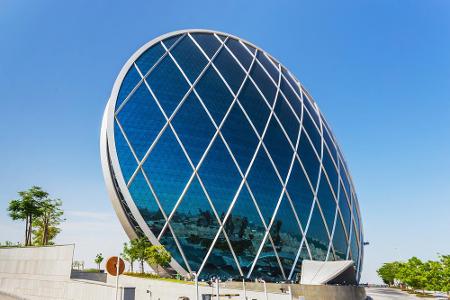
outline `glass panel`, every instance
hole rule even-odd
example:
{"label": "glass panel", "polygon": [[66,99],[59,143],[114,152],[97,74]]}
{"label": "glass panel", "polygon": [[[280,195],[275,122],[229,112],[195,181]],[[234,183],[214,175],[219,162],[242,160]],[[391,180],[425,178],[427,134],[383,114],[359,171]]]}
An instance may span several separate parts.
{"label": "glass panel", "polygon": [[207,61],[203,54],[202,54],[198,48],[190,38],[186,37],[174,47],[171,51],[176,61],[186,75],[189,79],[192,84],[197,78],[206,65]]}
{"label": "glass panel", "polygon": [[169,215],[193,172],[182,150],[170,128],[167,128],[158,141],[155,147],[147,158],[143,166],[149,180],[153,187],[163,209],[167,216]]}
{"label": "glass panel", "polygon": [[314,195],[302,169],[298,161],[295,160],[291,174],[290,178],[287,185],[287,191],[293,203],[294,207],[304,229],[307,223],[312,206]]}
{"label": "glass panel", "polygon": [[269,159],[262,147],[261,147],[249,174],[247,180],[262,214],[267,224],[269,223],[281,194],[282,187]]}
{"label": "glass panel", "polygon": [[165,123],[165,120],[155,101],[145,85],[146,84],[142,84],[129,99],[118,114],[117,117],[126,135],[139,160],[143,157]]}
{"label": "glass panel", "polygon": [[[342,165],[342,160],[339,160],[340,168],[340,175],[344,185],[345,190],[347,194],[347,197],[351,197],[351,192],[349,182],[349,180],[345,172],[345,169],[343,163]],[[349,199],[350,201],[350,198]]]}
{"label": "glass panel", "polygon": [[296,81],[287,70],[283,67],[281,68],[282,72],[285,77],[289,82],[290,83],[290,87],[289,88],[294,90],[295,94],[299,97],[301,97],[301,93],[300,92],[299,87]]}
{"label": "glass panel", "polygon": [[152,73],[146,79],[159,101],[168,116],[170,116],[176,107],[188,90],[189,86],[187,82],[183,77],[181,73],[174,63],[170,56],[166,56],[156,67]]}
{"label": "glass panel", "polygon": [[255,152],[259,140],[250,125],[242,111],[238,105],[234,105],[221,131],[240,167],[242,172],[245,173],[250,162]]}
{"label": "glass panel", "polygon": [[338,172],[334,163],[333,162],[327,147],[324,147],[323,156],[323,165],[333,188],[335,195],[337,195],[338,191],[338,187],[339,181]]}
{"label": "glass panel", "polygon": [[352,259],[355,263],[355,265],[356,267],[359,261],[359,246],[356,237],[355,231],[355,227],[353,225],[353,227],[350,245],[351,249],[351,255]]}
{"label": "glass panel", "polygon": [[242,179],[232,159],[221,138],[217,138],[208,153],[199,171],[200,177],[220,218],[223,219],[240,184]]}
{"label": "glass panel", "polygon": [[215,53],[221,45],[219,41],[213,34],[207,33],[193,33],[191,35],[210,58],[212,58]]}
{"label": "glass panel", "polygon": [[347,238],[344,231],[342,222],[340,217],[338,216],[333,238],[333,244],[336,256],[338,260],[345,260],[346,258],[348,244],[347,243]]}
{"label": "glass panel", "polygon": [[315,124],[319,127],[320,122],[319,121],[319,117],[318,117],[316,109],[314,108],[312,104],[313,102],[309,99],[305,93],[303,95],[303,102],[306,107],[310,113],[312,117],[314,120]]}
{"label": "glass panel", "polygon": [[245,77],[245,73],[242,69],[227,50],[223,48],[216,57],[214,61],[215,66],[217,67],[219,71],[227,82],[230,87],[233,91],[236,94],[240,87]]}
{"label": "glass panel", "polygon": [[288,277],[294,263],[296,255],[300,247],[302,237],[300,229],[288,199],[284,195],[273,224],[270,230],[270,234],[272,238],[274,245],[283,267],[285,273]]}
{"label": "glass panel", "polygon": [[292,273],[290,280],[292,280],[297,283],[300,282],[301,277],[301,273],[302,263],[304,259],[309,260],[310,258],[307,249],[306,244],[304,244],[300,253],[299,258],[295,267]]}
{"label": "glass panel", "polygon": [[198,271],[201,264],[218,230],[219,225],[211,207],[196,177],[195,178],[185,196],[174,214],[170,223],[188,261],[191,267],[192,271]]}
{"label": "glass panel", "polygon": [[180,35],[177,35],[170,37],[163,40],[163,42],[169,50],[169,48],[182,36]]}
{"label": "glass panel", "polygon": [[281,96],[278,100],[275,107],[275,113],[280,121],[289,137],[292,144],[296,145],[298,135],[299,131],[299,122],[298,122],[289,106],[287,104],[285,99]]}
{"label": "glass panel", "polygon": [[244,42],[245,46],[250,50],[250,52],[254,53],[252,54],[256,53],[256,49],[252,46],[249,44]]}
{"label": "glass panel", "polygon": [[164,233],[160,240],[160,243],[164,246],[167,251],[169,251],[173,259],[179,264],[188,272],[188,268],[187,268],[184,260],[176,244],[175,240],[172,235],[171,231],[167,228]]}
{"label": "glass panel", "polygon": [[194,93],[191,93],[183,104],[174,118],[172,124],[176,131],[188,154],[194,165],[198,165],[197,164],[204,153],[214,134],[215,130],[212,123],[197,97]]}
{"label": "glass panel", "polygon": [[228,244],[222,232],[217,240],[215,245],[201,273],[201,277],[207,280],[214,276],[219,278],[223,280],[231,278],[239,278],[240,276],[239,270],[237,266]]}
{"label": "glass panel", "polygon": [[346,229],[347,233],[349,233],[351,222],[351,214],[349,206],[344,192],[343,193],[343,188],[341,184],[341,189],[339,195],[340,198],[339,203],[339,208],[341,212],[343,218],[344,226]]}
{"label": "glass panel", "polygon": [[287,176],[290,165],[293,157],[294,151],[288,141],[277,121],[272,117],[268,129],[264,138],[264,142],[277,169],[283,181],[285,181]]}
{"label": "glass panel", "polygon": [[359,219],[360,221],[359,213],[358,215],[356,207],[357,205],[357,200],[355,195],[353,193],[352,195],[353,199],[352,203],[352,207],[354,219],[356,224],[356,228],[358,229],[357,233],[359,238],[359,232],[360,224]]}
{"label": "glass panel", "polygon": [[317,157],[309,140],[306,136],[304,130],[301,135],[297,152],[301,160],[304,167],[314,189],[316,186],[319,174],[320,163]]}
{"label": "glass panel", "polygon": [[283,77],[281,80],[280,88],[286,98],[286,99],[290,104],[292,108],[297,115],[300,120],[301,118],[301,110],[302,112],[301,102],[297,96],[292,90],[289,86],[287,82]]}
{"label": "glass panel", "polygon": [[256,129],[259,133],[261,135],[267,122],[270,112],[270,111],[263,99],[252,82],[248,80],[245,84],[238,98],[244,109],[251,120]]}
{"label": "glass panel", "polygon": [[277,88],[276,86],[267,74],[262,68],[259,64],[255,63],[253,66],[251,72],[250,70],[250,75],[258,87],[264,95],[269,104],[272,106],[274,102],[276,94]]}
{"label": "glass panel", "polygon": [[257,262],[250,276],[252,278],[260,278],[264,280],[271,281],[280,281],[284,279],[282,274],[281,269],[272,246],[268,238],[261,252]]}
{"label": "glass panel", "polygon": [[279,73],[277,69],[272,63],[271,61],[267,59],[267,57],[262,53],[264,52],[258,52],[257,54],[257,58],[259,62],[263,65],[266,70],[270,75],[275,82],[278,82],[279,77]]}
{"label": "glass panel", "polygon": [[123,177],[124,177],[125,183],[127,183],[137,167],[137,163],[125,139],[118,126],[116,120],[114,123],[114,132],[116,151],[118,158]]}
{"label": "glass panel", "polygon": [[[323,133],[325,141],[335,162],[337,165],[337,151],[332,141],[332,139],[328,131],[325,126],[325,128],[323,128]],[[324,122],[323,124],[325,124]]]}
{"label": "glass panel", "polygon": [[223,35],[217,34],[218,37],[223,41],[225,41],[226,37]]}
{"label": "glass panel", "polygon": [[219,125],[227,111],[232,102],[233,97],[229,91],[226,86],[212,66],[211,68],[210,66],[196,85],[195,89],[201,98],[210,113],[215,121],[217,125]]}
{"label": "glass panel", "polygon": [[133,180],[129,187],[129,191],[133,200],[137,207],[141,215],[155,236],[158,236],[162,229],[165,223],[165,220],[159,208],[155,199],[152,194],[150,189],[141,171],[140,170]]}
{"label": "glass panel", "polygon": [[115,107],[116,111],[122,103],[141,79],[141,77],[134,66],[132,66],[128,71],[122,82],[117,98]]}
{"label": "glass panel", "polygon": [[165,52],[164,48],[162,47],[160,43],[154,45],[148,49],[136,60],[136,64],[140,70],[143,75],[146,75],[147,73],[151,68],[157,61]]}
{"label": "glass panel", "polygon": [[332,193],[328,182],[324,174],[322,173],[321,177],[317,196],[326,222],[327,222],[328,228],[331,233],[332,229],[336,211],[336,202]]}
{"label": "glass panel", "polygon": [[225,224],[225,229],[230,240],[231,244],[240,264],[242,271],[247,274],[256,255],[258,249],[264,237],[265,229],[251,197],[245,185],[243,187],[236,201],[231,214],[229,216]]}
{"label": "glass panel", "polygon": [[320,155],[321,151],[321,138],[319,130],[314,124],[311,118],[309,113],[307,113],[307,110],[304,110],[303,117],[303,127],[308,134],[315,148],[318,155]]}
{"label": "glass panel", "polygon": [[227,46],[231,51],[237,58],[241,63],[246,70],[248,70],[250,66],[253,59],[253,58],[249,52],[236,40],[232,38],[230,38],[226,43]]}
{"label": "glass panel", "polygon": [[316,205],[315,205],[306,236],[310,249],[312,255],[312,259],[315,260],[325,261],[327,255],[329,244],[329,238],[321,215]]}

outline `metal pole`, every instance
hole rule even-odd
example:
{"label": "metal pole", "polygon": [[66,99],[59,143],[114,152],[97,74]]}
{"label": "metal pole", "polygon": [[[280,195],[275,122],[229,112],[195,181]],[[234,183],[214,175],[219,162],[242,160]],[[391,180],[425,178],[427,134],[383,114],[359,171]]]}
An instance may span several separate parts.
{"label": "metal pole", "polygon": [[290,283],[288,286],[289,296],[290,294],[290,299],[293,300],[292,292]]}
{"label": "metal pole", "polygon": [[118,291],[119,275],[119,270],[120,256],[117,256],[116,271],[116,292],[115,299],[118,300]]}
{"label": "metal pole", "polygon": [[266,300],[268,300],[268,297],[266,284],[265,280],[261,280],[263,283],[264,287],[264,291]]}
{"label": "metal pole", "polygon": [[196,273],[194,273],[195,278],[194,281],[195,279],[196,294],[196,300],[199,300],[199,290],[198,281],[198,277]]}
{"label": "metal pole", "polygon": [[245,278],[243,278],[243,288],[244,300],[248,299],[247,298],[246,291]]}
{"label": "metal pole", "polygon": [[220,279],[216,278],[216,286],[217,300],[219,300],[219,280]]}

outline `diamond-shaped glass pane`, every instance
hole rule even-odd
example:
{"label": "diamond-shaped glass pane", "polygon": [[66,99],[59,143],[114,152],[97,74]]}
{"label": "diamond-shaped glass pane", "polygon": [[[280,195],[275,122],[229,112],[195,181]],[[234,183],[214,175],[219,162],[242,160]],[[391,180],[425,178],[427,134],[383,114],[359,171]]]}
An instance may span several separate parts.
{"label": "diamond-shaped glass pane", "polygon": [[194,33],[190,35],[196,40],[196,41],[207,55],[211,58],[212,58],[215,53],[219,48],[221,44],[217,38],[213,35],[208,33]]}
{"label": "diamond-shaped glass pane", "polygon": [[188,269],[183,258],[174,238],[170,230],[171,229],[166,229],[163,235],[160,239],[160,243],[164,246],[167,251],[169,251],[173,259],[179,264],[187,271],[188,271]]}
{"label": "diamond-shaped glass pane", "polygon": [[201,273],[204,278],[208,279],[214,276],[222,279],[235,278],[240,278],[240,273],[228,244],[222,232],[217,240],[215,245],[208,259],[205,264],[204,268]]}
{"label": "diamond-shaped glass pane", "polygon": [[230,92],[227,88],[223,81],[212,67],[209,67],[196,85],[195,89],[204,103],[217,125],[219,125],[221,122],[233,100],[233,97]]}
{"label": "diamond-shaped glass pane", "polygon": [[268,74],[264,71],[260,65],[255,63],[251,71],[250,70],[250,75],[254,81],[255,83],[264,95],[269,104],[272,106],[274,102],[276,94],[277,88],[276,86],[270,78]]}
{"label": "diamond-shaped glass pane", "polygon": [[347,199],[343,190],[342,185],[341,186],[341,187],[339,195],[339,207],[343,218],[344,224],[344,226],[348,234],[350,232],[351,216],[351,212],[348,204]]}
{"label": "diamond-shaped glass pane", "polygon": [[270,110],[252,82],[247,80],[238,98],[245,111],[250,118],[253,124],[260,135],[262,134],[265,127],[270,114]]}
{"label": "diamond-shaped glass pane", "polygon": [[352,230],[350,246],[351,250],[351,255],[352,259],[355,263],[355,265],[358,263],[359,259],[359,247],[358,242],[356,236],[355,230],[356,230],[354,226],[353,226]]}
{"label": "diamond-shaped glass pane", "polygon": [[284,182],[287,176],[290,165],[293,157],[294,151],[285,136],[279,124],[274,117],[272,118],[268,127],[268,129],[264,138],[264,142],[269,152],[271,157],[274,162],[281,177]]}
{"label": "diamond-shaped glass pane", "polygon": [[245,73],[228,51],[224,47],[215,58],[214,63],[228,84],[235,94],[236,94],[240,87],[245,77]]}
{"label": "diamond-shaped glass pane", "polygon": [[226,45],[237,58],[246,70],[248,70],[250,66],[253,59],[251,55],[240,42],[235,39],[231,38],[226,42]]}
{"label": "diamond-shaped glass pane", "polygon": [[120,111],[117,116],[117,118],[121,124],[126,135],[138,158],[141,160],[163,126],[165,122],[164,118],[154,99],[148,90],[145,84],[141,84]]}
{"label": "diamond-shaped glass pane", "polygon": [[183,104],[174,118],[172,123],[179,137],[194,165],[197,164],[204,153],[215,132],[215,129],[212,123],[197,97],[194,93],[191,93]]}
{"label": "diamond-shaped glass pane", "polygon": [[217,138],[212,146],[199,170],[199,174],[202,181],[220,218],[223,219],[240,184],[242,179],[228,151],[221,138]]}
{"label": "diamond-shaped glass pane", "polygon": [[189,79],[191,83],[193,83],[207,64],[207,60],[198,48],[190,38],[185,37],[170,51],[178,64]]}
{"label": "diamond-shaped glass pane", "polygon": [[319,121],[319,117],[316,110],[313,105],[313,103],[310,97],[309,99],[306,93],[303,93],[303,102],[306,107],[314,120],[315,124],[319,127],[320,123]]}
{"label": "diamond-shaped glass pane", "polygon": [[315,126],[307,110],[304,110],[302,124],[304,129],[308,134],[308,135],[311,140],[318,155],[320,155],[321,151],[321,137],[319,129]]}
{"label": "diamond-shaped glass pane", "polygon": [[139,82],[141,79],[141,77],[134,66],[132,66],[128,71],[125,77],[122,82],[117,98],[116,105],[116,110],[118,109],[124,100],[128,97],[130,93],[135,87]]}
{"label": "diamond-shaped glass pane", "polygon": [[253,201],[246,187],[244,185],[236,201],[232,211],[225,224],[225,230],[244,273],[248,273],[248,272],[255,257],[258,249],[264,237],[265,229],[259,216]]}
{"label": "diamond-shaped glass pane", "polygon": [[294,91],[297,96],[301,97],[301,93],[299,89],[299,86],[296,81],[288,71],[283,67],[282,68],[282,72],[284,76],[289,82],[291,87]]}
{"label": "diamond-shaped glass pane", "polygon": [[[333,140],[331,136],[328,131],[326,126],[324,126],[323,130],[323,134],[324,138],[329,150],[330,150],[331,155],[336,163],[337,163],[337,152],[336,148],[333,143]],[[323,124],[325,124],[324,122]]]}
{"label": "diamond-shaped glass pane", "polygon": [[147,78],[147,81],[154,92],[166,114],[170,116],[183,97],[189,89],[189,85],[182,75],[181,73],[174,63],[170,56],[166,56],[155,68]]}
{"label": "diamond-shaped glass pane", "polygon": [[139,171],[129,186],[129,190],[132,197],[140,213],[155,236],[158,236],[162,229],[165,223],[165,220],[149,187],[141,171]]}
{"label": "diamond-shaped glass pane", "polygon": [[333,189],[333,190],[336,196],[337,195],[338,189],[339,180],[338,173],[336,166],[332,160],[332,159],[328,150],[327,147],[324,147],[323,156],[323,165],[327,174]]}
{"label": "diamond-shaped glass pane", "polygon": [[269,280],[273,281],[274,280],[279,281],[284,279],[284,277],[281,269],[272,246],[268,239],[267,240],[260,254],[257,262],[251,274],[251,277],[256,278],[261,278],[265,280]]}
{"label": "diamond-shaped glass pane", "polygon": [[181,203],[177,208],[170,223],[177,238],[186,257],[189,257],[190,268],[194,271],[198,271],[201,264],[219,228],[219,225],[212,209],[199,183],[197,178],[195,178],[189,188]]}
{"label": "diamond-shaped glass pane", "polygon": [[114,129],[115,145],[120,167],[126,184],[136,169],[137,167],[137,163],[125,139],[116,122],[115,123]]}
{"label": "diamond-shaped glass pane", "polygon": [[276,83],[277,82],[279,81],[279,72],[273,63],[265,56],[263,52],[258,52],[257,54],[257,58],[260,63],[262,64],[265,69]]}
{"label": "diamond-shaped glass pane", "polygon": [[169,215],[193,172],[179,144],[170,128],[166,128],[164,132],[153,149],[151,153],[147,158],[143,166],[144,169],[166,214]]}
{"label": "diamond-shaped glass pane", "polygon": [[294,263],[296,255],[300,247],[302,237],[299,225],[296,219],[291,206],[287,197],[284,196],[278,210],[273,224],[270,230],[270,233],[276,250],[283,267],[285,274],[289,274]]}
{"label": "diamond-shaped glass pane", "polygon": [[297,214],[302,224],[303,228],[305,228],[308,220],[314,198],[314,195],[310,185],[298,161],[295,159],[293,166],[291,174],[287,186],[287,191],[291,199]]}
{"label": "diamond-shaped glass pane", "polygon": [[147,73],[153,66],[163,55],[165,52],[164,48],[162,47],[160,43],[158,43],[148,49],[136,60],[136,64],[140,70],[143,75],[146,75]]}
{"label": "diamond-shaped glass pane", "polygon": [[281,184],[269,159],[264,150],[261,147],[250,172],[248,176],[247,181],[256,199],[256,201],[267,224],[269,223],[281,194],[282,188]]}
{"label": "diamond-shaped glass pane", "polygon": [[348,244],[347,243],[347,238],[344,231],[342,222],[340,217],[338,216],[335,227],[333,238],[333,244],[336,256],[338,260],[345,260],[346,258]]}
{"label": "diamond-shaped glass pane", "polygon": [[301,113],[302,109],[300,100],[297,96],[292,90],[285,79],[283,77],[281,80],[281,90],[286,98],[286,99],[290,104],[292,108],[297,115],[300,120],[301,118]]}
{"label": "diamond-shaped glass pane", "polygon": [[310,249],[312,257],[316,260],[320,260],[324,261],[326,260],[329,244],[329,237],[327,232],[321,215],[317,205],[315,205],[308,229],[306,235]]}
{"label": "diamond-shaped glass pane", "polygon": [[312,146],[304,131],[303,131],[300,139],[298,149],[297,151],[304,167],[313,187],[315,188],[319,174],[320,163],[316,154],[314,151]]}
{"label": "diamond-shaped glass pane", "polygon": [[291,109],[287,104],[285,99],[281,96],[278,100],[275,107],[275,113],[277,116],[283,127],[287,133],[292,144],[296,145],[300,125],[293,113]]}
{"label": "diamond-shaped glass pane", "polygon": [[330,233],[333,226],[334,218],[336,211],[336,202],[332,193],[328,182],[326,176],[322,173],[321,177],[317,196],[323,213],[326,221],[327,221],[327,225]]}
{"label": "diamond-shaped glass pane", "polygon": [[221,131],[221,132],[231,149],[233,154],[237,161],[243,173],[245,173],[256,150],[258,142],[259,141],[242,111],[238,105],[234,105]]}
{"label": "diamond-shaped glass pane", "polygon": [[164,45],[168,48],[172,47],[172,44],[173,46],[175,42],[181,38],[185,38],[180,35],[177,35],[170,37],[163,40]]}

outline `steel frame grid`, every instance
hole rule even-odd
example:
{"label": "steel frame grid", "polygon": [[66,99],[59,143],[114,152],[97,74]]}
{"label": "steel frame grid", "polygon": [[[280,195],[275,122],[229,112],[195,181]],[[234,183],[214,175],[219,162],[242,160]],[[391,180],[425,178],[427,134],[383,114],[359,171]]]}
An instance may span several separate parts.
{"label": "steel frame grid", "polygon": [[[257,262],[260,251],[269,237],[280,268],[283,275],[286,279],[281,263],[279,259],[269,232],[272,224],[284,195],[286,195],[292,210],[297,220],[302,235],[302,239],[296,260],[293,265],[288,279],[290,279],[297,262],[298,257],[305,243],[310,257],[312,256],[306,238],[306,232],[308,228],[314,207],[317,206],[322,217],[329,239],[329,249],[327,255],[327,259],[333,249],[333,237],[337,216],[343,221],[338,204],[339,195],[335,195],[322,161],[323,157],[324,144],[328,151],[328,146],[324,140],[323,130],[329,126],[323,126],[326,122],[318,111],[317,105],[307,93],[316,112],[309,112],[302,101],[310,101],[303,98],[304,91],[298,80],[285,68],[293,81],[297,83],[298,91],[292,87],[291,82],[286,78],[281,69],[282,65],[278,63],[278,67],[274,64],[275,59],[270,56],[259,48],[234,36],[213,31],[199,30],[187,30],[167,34],[150,42],[137,51],[129,60],[122,70],[116,82],[110,99],[109,104],[114,109],[115,98],[112,96],[117,94],[121,83],[124,78],[130,63],[137,69],[141,77],[140,81],[121,104],[114,115],[117,115],[140,84],[145,84],[151,93],[158,105],[166,120],[164,127],[155,139],[143,159],[139,161],[123,129],[117,119],[115,118],[122,134],[125,138],[131,151],[137,162],[138,166],[136,170],[126,186],[128,187],[140,169],[143,173],[147,183],[153,194],[163,215],[166,220],[166,224],[160,234],[158,240],[164,233],[168,226],[176,242],[176,235],[170,227],[170,219],[182,199],[183,195],[181,196],[168,218],[163,210],[147,176],[142,168],[143,164],[165,129],[169,126],[176,137],[194,172],[191,178],[197,177],[219,223],[220,227],[198,273],[201,273],[202,269],[215,245],[216,240],[222,232],[226,236],[223,226],[244,184],[249,191],[258,212],[266,230],[265,236],[261,243],[260,248],[247,277],[250,277],[253,268]],[[319,174],[316,187],[314,193],[314,199],[305,230],[303,230],[301,225],[286,187],[294,161],[297,159],[311,186],[311,182],[307,173],[297,152],[299,139],[302,132],[309,134],[302,129],[302,120],[299,120],[294,110],[279,87],[282,77],[302,104],[302,117],[305,110],[308,114],[316,113],[321,123],[317,125],[313,118],[313,124],[320,127],[319,133],[321,137],[320,162]],[[206,156],[206,155],[218,134],[226,146],[243,179],[224,219],[222,225],[213,204],[200,178],[197,173],[200,163]],[[197,167],[193,165],[188,155],[170,122],[173,118],[187,97],[191,92],[195,93],[216,129],[216,133],[204,153]],[[268,227],[266,224],[256,201],[246,180],[248,174],[261,145],[269,159],[283,187],[282,191]],[[178,105],[172,114],[169,120],[147,82],[146,78],[164,57],[169,55],[188,83],[190,87],[188,91]],[[251,163],[248,167],[246,174],[242,176],[243,175],[235,158],[224,137],[220,132],[220,128],[224,123],[235,102],[237,103],[255,132],[259,140],[258,146],[256,150]],[[195,85],[210,65],[214,68],[232,94],[234,99],[219,127],[215,123],[211,115],[198,94],[195,89]],[[289,168],[288,175],[284,183],[270,154],[263,141],[265,132],[272,118],[273,115],[290,145],[294,150],[291,164]],[[239,101],[238,96],[247,79],[251,81],[257,89],[271,110],[263,134],[259,135],[244,108]],[[206,58],[209,61],[193,84],[191,83],[180,66],[170,52],[183,38],[190,38],[200,50]],[[250,75],[252,67],[255,62],[267,73],[269,79],[275,83],[263,64],[257,58],[258,52],[260,52],[278,69],[279,75],[279,81],[277,85],[277,90],[274,103],[271,108],[267,100],[256,83]],[[213,62],[215,57],[223,48],[225,48],[238,64],[245,71],[245,77],[238,92],[235,95]],[[294,115],[300,123],[298,136],[295,147],[286,132],[283,126],[274,111],[276,103],[279,93],[292,111]],[[317,190],[320,183],[322,173],[325,175],[336,204],[336,211],[333,228],[329,229],[325,220],[317,195]],[[149,70],[145,75],[141,73],[138,67],[134,62],[144,51],[160,41],[166,51]],[[208,57],[200,46],[189,33],[213,33],[221,44],[219,48],[211,59]],[[252,57],[252,63],[248,70],[245,69],[231,50],[227,47],[226,43],[229,38],[235,39],[249,52]],[[176,35],[180,35],[177,41],[168,49],[163,42],[166,38]],[[242,274],[238,261],[227,236],[226,238],[240,273]],[[177,243],[179,249],[188,268],[189,273],[192,273],[187,260],[183,253],[178,241]],[[123,180],[117,162],[117,155],[114,150],[115,165],[120,175],[118,177]],[[349,206],[351,213],[353,223],[355,223],[354,218],[354,211],[352,208],[354,196],[351,196],[352,202]],[[354,192],[352,181],[347,172],[345,172],[352,190]],[[332,145],[337,148],[339,158],[343,161],[342,155],[338,146],[336,144]],[[347,252],[350,252],[350,246],[351,230],[347,240],[348,244]],[[146,235],[150,234],[153,238],[149,237],[151,241],[155,239],[150,230],[145,230]],[[341,184],[342,180],[339,166],[337,169],[339,181]],[[128,192],[126,196],[127,203],[133,202]],[[246,45],[249,45],[257,50],[254,53],[248,49]],[[332,132],[328,132],[332,139],[334,144],[336,140]],[[143,219],[139,216],[137,219],[138,223],[142,223]],[[225,40],[219,39],[218,34],[225,36]],[[173,266],[178,272],[179,265],[175,263]],[[333,163],[336,166],[335,158],[330,154]],[[131,209],[136,211],[136,207],[131,203]],[[114,134],[107,136],[114,141]],[[362,235],[361,228],[359,228],[360,232],[356,236]],[[185,189],[186,190],[192,181],[191,179]],[[112,126],[108,126],[109,132],[111,131]],[[112,143],[112,151],[116,144]],[[359,206],[355,210],[359,214]],[[362,261],[361,253],[358,260]],[[318,150],[313,146],[314,151]],[[308,135],[308,140],[312,144]],[[338,189],[341,188],[339,183]],[[360,220],[359,215],[356,217]],[[359,252],[362,252],[360,248]]]}

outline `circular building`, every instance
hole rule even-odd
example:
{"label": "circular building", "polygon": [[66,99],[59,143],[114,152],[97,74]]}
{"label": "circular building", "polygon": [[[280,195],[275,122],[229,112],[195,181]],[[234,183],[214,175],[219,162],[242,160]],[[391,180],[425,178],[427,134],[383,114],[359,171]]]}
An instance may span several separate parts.
{"label": "circular building", "polygon": [[359,278],[363,253],[363,235],[357,198],[348,169],[335,137],[314,100],[291,72],[267,52],[250,43],[232,35],[208,30],[183,30],[163,35],[149,42],[132,55],[122,69],[115,83],[104,113],[101,138],[102,163],[107,186],[115,210],[129,238],[145,236],[154,244],[162,244],[172,255],[171,267],[182,275],[197,275],[201,278],[216,276],[223,278],[263,278],[270,281],[297,280],[304,259],[322,261],[353,260]]}

